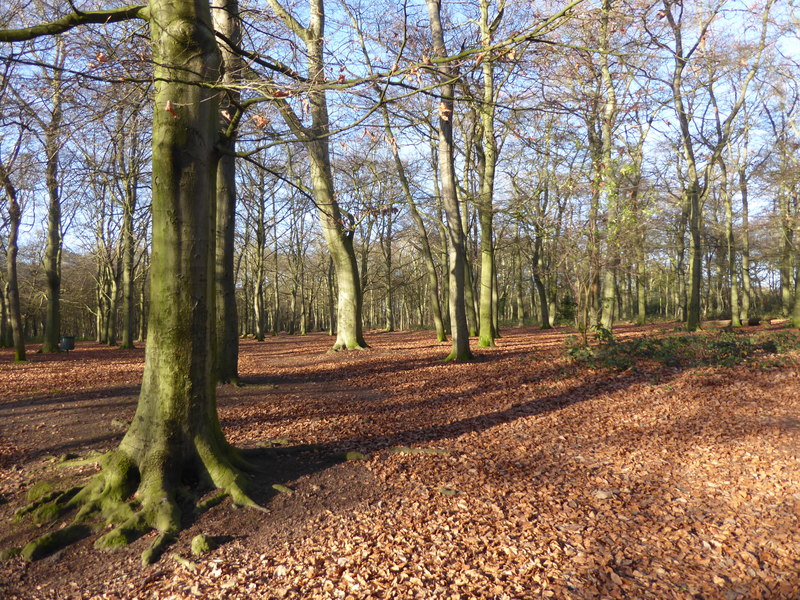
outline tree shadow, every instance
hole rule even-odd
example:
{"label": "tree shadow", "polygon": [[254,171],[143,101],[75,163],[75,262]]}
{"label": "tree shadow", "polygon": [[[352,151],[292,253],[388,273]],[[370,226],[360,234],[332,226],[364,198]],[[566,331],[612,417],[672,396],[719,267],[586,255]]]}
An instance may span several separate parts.
{"label": "tree shadow", "polygon": [[[600,395],[618,392],[642,381],[642,376],[636,373],[610,380],[604,379],[590,381],[561,392],[532,400],[513,403],[509,408],[439,424],[432,424],[428,427],[411,429],[366,437],[351,437],[338,440],[328,445],[332,449],[348,448],[368,452],[373,452],[387,447],[436,442],[455,438],[468,433],[481,433],[499,425],[510,423],[528,417],[539,416],[591,400]],[[412,409],[418,410],[433,401],[443,401],[441,398],[406,404],[394,405],[393,410],[400,411]],[[472,395],[481,393],[477,390]]]}

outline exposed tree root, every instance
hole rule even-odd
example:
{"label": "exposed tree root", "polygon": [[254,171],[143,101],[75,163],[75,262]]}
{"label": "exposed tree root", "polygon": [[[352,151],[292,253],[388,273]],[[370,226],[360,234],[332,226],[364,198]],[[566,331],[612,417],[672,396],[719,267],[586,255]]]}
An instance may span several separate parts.
{"label": "exposed tree root", "polygon": [[[489,336],[481,336],[479,339],[479,347],[496,347],[495,337]],[[495,336],[498,337],[500,336]]]}
{"label": "exposed tree root", "polygon": [[[28,560],[37,560],[88,536],[96,529],[109,526],[114,527],[95,541],[95,548],[111,550],[123,547],[151,531],[157,531],[156,539],[142,555],[142,563],[146,565],[157,561],[163,552],[177,537],[181,529],[180,500],[196,499],[198,485],[220,489],[211,499],[196,504],[196,511],[205,511],[229,496],[234,505],[264,510],[247,495],[242,471],[252,467],[230,447],[220,449],[217,444],[195,440],[191,460],[184,457],[180,469],[171,468],[169,460],[164,459],[165,454],[148,451],[142,460],[136,460],[121,448],[108,453],[100,461],[102,469],[83,486],[60,492],[46,493],[18,511],[16,518],[30,517],[37,523],[51,523],[68,512],[76,511],[72,524],[62,529],[50,532],[30,542],[20,553]],[[181,477],[192,482],[187,487],[181,484]]]}
{"label": "exposed tree root", "polygon": [[467,362],[473,360],[474,358],[473,354],[469,351],[460,353],[453,351],[445,358],[443,362]]}
{"label": "exposed tree root", "polygon": [[351,350],[365,350],[370,347],[365,343],[360,343],[346,344],[341,342],[337,342],[327,353],[335,353],[340,351]]}
{"label": "exposed tree root", "polygon": [[218,385],[230,385],[234,387],[244,387],[245,385],[238,376],[231,376],[229,377],[222,377],[217,380]]}

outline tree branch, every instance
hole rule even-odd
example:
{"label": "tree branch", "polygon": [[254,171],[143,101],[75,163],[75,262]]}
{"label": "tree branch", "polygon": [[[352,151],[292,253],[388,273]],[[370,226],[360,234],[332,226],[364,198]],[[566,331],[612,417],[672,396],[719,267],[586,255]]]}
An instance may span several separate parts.
{"label": "tree branch", "polygon": [[81,12],[74,12],[53,21],[21,29],[10,29],[0,30],[0,42],[13,42],[29,40],[44,36],[57,35],[84,24],[102,24],[113,23],[138,18],[147,20],[147,5],[138,5],[136,6],[119,8],[99,11]]}

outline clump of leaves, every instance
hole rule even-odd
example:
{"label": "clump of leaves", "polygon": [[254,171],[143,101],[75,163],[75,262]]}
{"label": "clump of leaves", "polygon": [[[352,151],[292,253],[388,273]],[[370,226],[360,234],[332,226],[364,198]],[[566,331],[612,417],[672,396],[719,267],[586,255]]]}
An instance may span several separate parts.
{"label": "clump of leaves", "polygon": [[732,367],[745,361],[756,360],[768,355],[784,354],[790,351],[800,349],[800,337],[793,332],[786,331],[772,332],[762,332],[752,335],[734,331],[722,331],[710,334],[697,334],[684,332],[661,337],[647,336],[631,340],[617,341],[609,330],[601,329],[594,335],[598,342],[593,345],[572,336],[565,341],[565,353],[576,362],[584,364],[592,368],[602,367],[623,370],[631,367],[638,362],[650,361],[674,367],[717,366]]}
{"label": "clump of leaves", "polygon": [[586,342],[573,335],[566,338],[564,342],[565,351],[566,355],[574,360],[574,361],[594,366],[595,353],[591,346]]}

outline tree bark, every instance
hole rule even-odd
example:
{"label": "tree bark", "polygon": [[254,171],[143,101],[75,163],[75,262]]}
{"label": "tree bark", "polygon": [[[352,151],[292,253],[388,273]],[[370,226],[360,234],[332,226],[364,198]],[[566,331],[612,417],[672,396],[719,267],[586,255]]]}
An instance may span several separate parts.
{"label": "tree bark", "polygon": [[311,180],[324,237],[334,262],[338,286],[337,337],[331,351],[368,348],[363,336],[362,311],[363,299],[353,242],[354,230],[345,224],[343,214],[335,197],[329,146],[330,128],[325,89],[325,65],[323,55],[325,16],[323,0],[310,0],[309,27],[303,27],[275,0],[268,0],[274,12],[305,44],[307,57],[309,88],[307,95],[312,123],[309,129],[304,126],[286,102],[278,102],[279,109],[288,126],[306,146],[311,164]]}
{"label": "tree bark", "polygon": [[727,267],[729,283],[729,298],[732,327],[742,327],[740,311],[738,280],[736,262],[736,248],[734,230],[732,196],[729,189],[728,174],[725,162],[720,159],[721,177],[720,191],[724,205],[725,215],[725,229],[727,260]]}
{"label": "tree bark", "polygon": [[[61,71],[56,69],[53,73],[50,83],[52,90],[52,110],[49,121],[45,128],[46,187],[48,192],[48,215],[47,238],[44,259],[45,273],[47,284],[47,293],[46,316],[42,352],[59,352],[62,236],[61,229],[61,204],[59,180],[60,129],[63,116],[63,95]],[[57,43],[59,56],[58,61],[63,63],[63,41]]]}
{"label": "tree bark", "polygon": [[[118,143],[119,150],[116,159],[122,184],[121,188],[123,216],[121,235],[122,239],[121,277],[122,315],[120,348],[129,349],[134,347],[135,325],[135,256],[134,217],[137,206],[140,170],[139,165],[139,129],[135,125],[130,136],[125,129],[125,115],[121,106],[117,113],[116,135],[120,137]],[[133,111],[137,111],[141,106],[132,106]],[[138,124],[138,117],[133,121]]]}
{"label": "tree bark", "polygon": [[748,187],[747,178],[743,167],[739,169],[739,187],[742,200],[742,282],[743,288],[741,314],[741,318],[744,323],[749,323],[750,313],[750,306],[752,295],[752,288],[750,272],[750,245],[749,222]]}
{"label": "tree bark", "polygon": [[[144,563],[153,562],[176,535],[181,525],[176,495],[185,481],[196,481],[226,490],[235,503],[256,506],[245,494],[240,460],[223,436],[217,414],[213,357],[214,281],[214,232],[213,209],[216,168],[214,147],[217,139],[217,94],[210,85],[218,81],[220,60],[212,26],[209,4],[203,0],[154,0],[138,14],[149,19],[155,69],[155,108],[153,124],[151,307],[143,380],[136,413],[119,447],[101,459],[102,470],[76,495],[63,501],[66,507],[81,506],[76,523],[97,512],[115,526],[96,542],[97,547],[112,548],[125,544],[153,528],[159,533],[142,558]],[[44,537],[23,548],[23,555],[34,559],[47,549]]]}
{"label": "tree bark", "polygon": [[[449,300],[452,340],[452,350],[445,360],[464,361],[473,358],[469,345],[465,300],[465,272],[466,262],[464,233],[462,226],[457,195],[453,157],[453,138],[452,121],[454,113],[452,74],[448,64],[441,64],[436,67],[441,83],[440,87],[441,99],[439,105],[438,149],[442,199],[447,220],[447,230],[449,250]],[[426,0],[435,54],[442,57],[447,55],[440,15],[440,0]]]}
{"label": "tree bark", "polygon": [[[496,288],[496,275],[493,230],[493,198],[496,169],[499,151],[494,129],[495,105],[494,59],[487,54],[482,63],[483,92],[482,103],[478,106],[481,122],[483,165],[481,172],[481,188],[478,206],[480,225],[481,273],[480,278],[479,347],[494,347],[497,334],[494,296]],[[489,0],[480,0],[480,17],[481,43],[485,48],[492,44],[494,31],[499,24],[504,10],[504,0],[499,3],[497,17],[490,23],[489,16]]]}
{"label": "tree bark", "polygon": [[[237,195],[236,184],[236,131],[227,131],[240,96],[235,86],[231,85],[221,100],[220,137],[220,154],[217,166],[215,235],[216,239],[215,273],[216,287],[215,354],[217,383],[239,384],[238,366],[239,343],[234,262],[235,211]],[[234,44],[241,44],[241,34],[238,0],[223,0],[214,4],[212,14],[215,31],[223,35]],[[220,46],[223,69],[223,84],[234,84],[238,79],[242,65],[240,57],[224,42]]]}
{"label": "tree bark", "polygon": [[0,182],[5,190],[8,202],[9,228],[7,247],[7,276],[6,291],[8,299],[8,309],[13,341],[15,362],[26,362],[26,353],[23,322],[21,316],[17,269],[18,237],[21,218],[21,209],[17,197],[17,192],[11,181],[4,165],[0,162]]}
{"label": "tree bark", "polygon": [[601,127],[601,146],[602,166],[600,170],[602,191],[606,201],[607,220],[605,240],[606,257],[603,265],[600,325],[605,329],[611,331],[613,327],[616,274],[619,263],[619,228],[617,220],[619,197],[612,157],[613,138],[612,140],[613,124],[617,109],[616,95],[609,67],[608,55],[609,51],[609,18],[613,0],[603,0],[600,28],[600,50],[601,84],[605,101]]}
{"label": "tree bark", "polygon": [[417,229],[419,243],[425,267],[428,284],[428,295],[438,342],[446,341],[446,337],[441,306],[439,299],[439,287],[438,276],[433,256],[425,225],[412,194],[403,163],[396,144],[390,124],[388,110],[382,105],[384,128],[390,141],[390,145],[398,176],[404,196],[409,207],[409,213]]}

